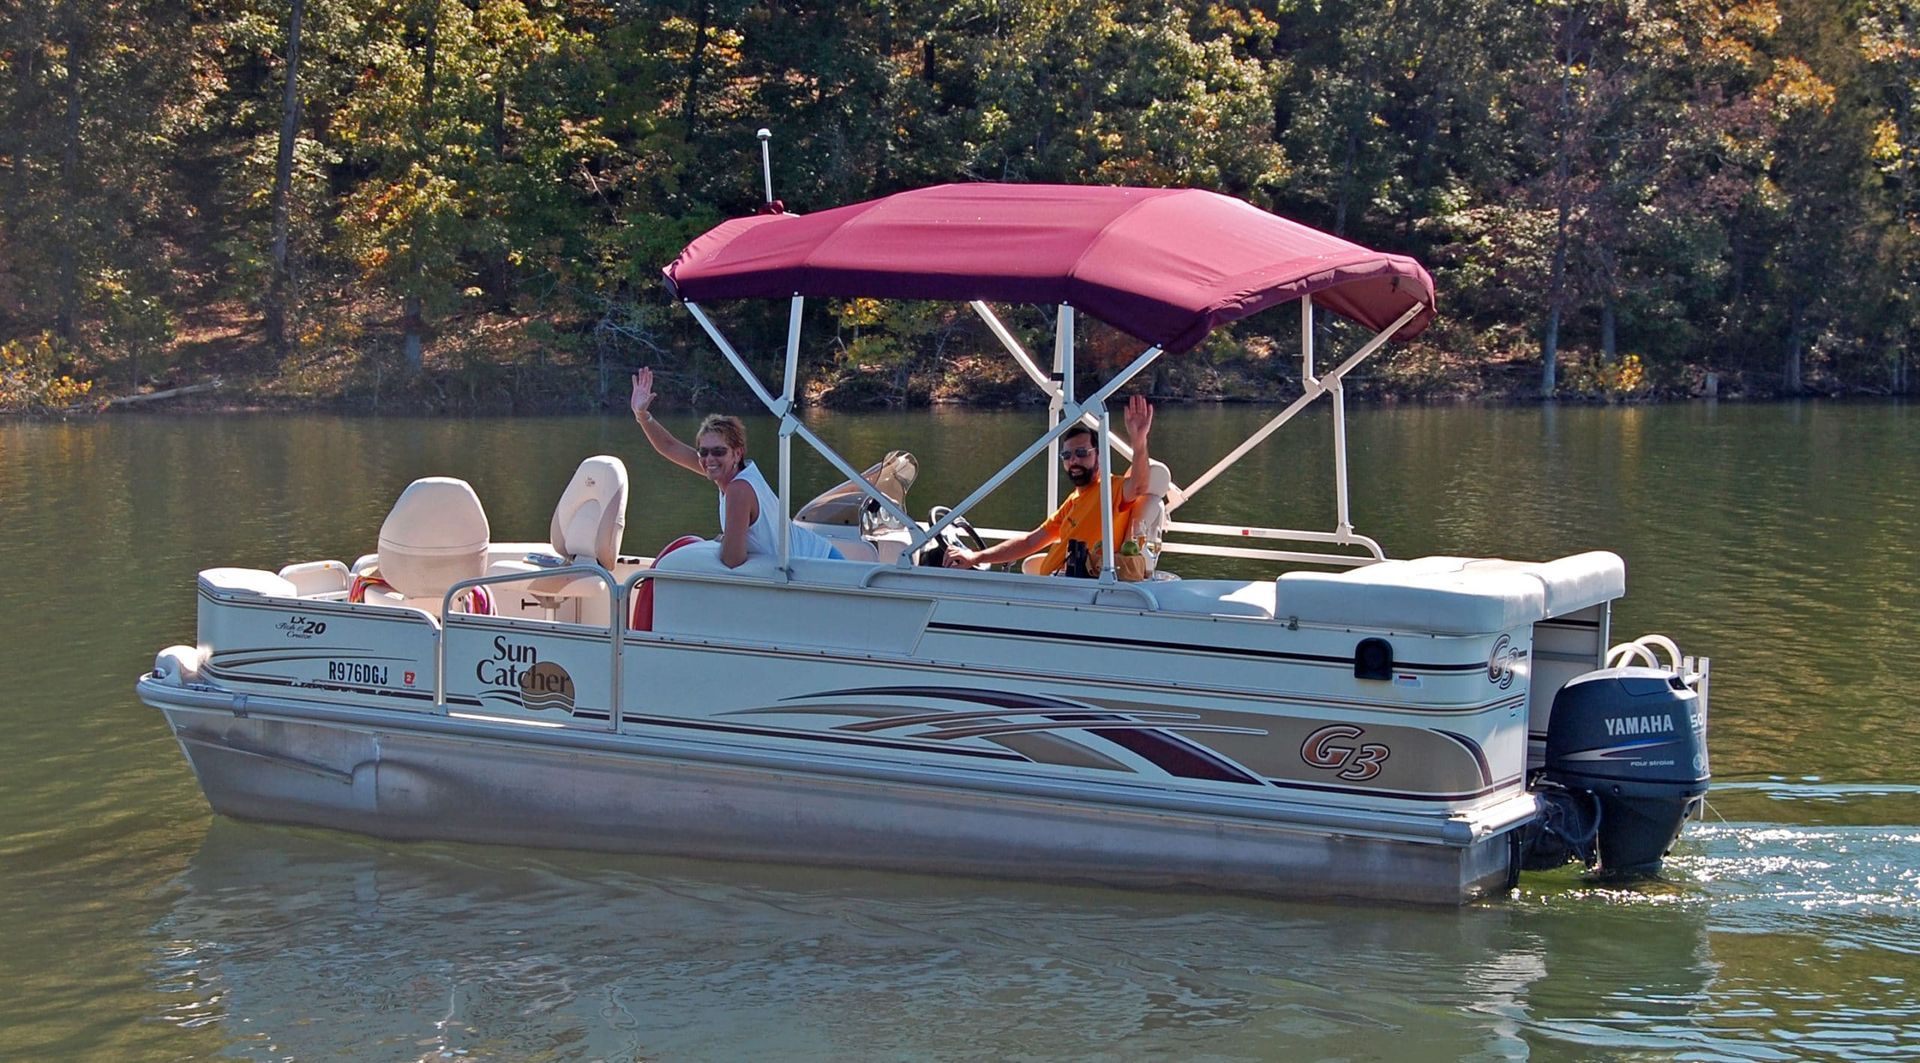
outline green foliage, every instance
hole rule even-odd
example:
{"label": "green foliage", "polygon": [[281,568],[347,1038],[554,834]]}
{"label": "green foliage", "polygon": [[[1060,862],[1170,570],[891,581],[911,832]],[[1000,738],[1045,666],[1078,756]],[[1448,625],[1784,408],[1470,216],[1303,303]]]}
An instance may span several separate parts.
{"label": "green foliage", "polygon": [[[1712,367],[1752,391],[1909,388],[1920,303],[1920,21],[1910,0],[1600,0],[1247,3],[1242,0],[868,0],[835,6],[732,0],[305,0],[290,215],[292,356],[271,375],[391,383],[402,329],[425,336],[427,375],[399,390],[430,402],[511,402],[529,395],[618,403],[617,379],[643,361],[671,369],[679,397],[724,398],[736,385],[661,291],[659,268],[714,222],[761,208],[754,128],[773,128],[776,195],[803,212],[939,181],[1000,180],[1199,186],[1225,191],[1360,241],[1414,254],[1435,269],[1446,320],[1382,382],[1434,394],[1466,366],[1536,360],[1547,320],[1557,320],[1574,391],[1622,392],[1625,361],[1593,356],[1608,336],[1660,382]],[[210,300],[260,313],[272,280],[272,205],[292,0],[17,0],[0,23],[0,341],[57,335],[64,367],[118,381],[196,366],[178,354]],[[829,401],[915,402],[984,380],[994,341],[951,308],[834,306],[836,341],[807,349]],[[1166,389],[1266,397],[1292,386],[1289,328],[1248,322],[1155,378]],[[729,323],[752,362],[771,367],[784,343],[784,308],[737,310]],[[1089,370],[1137,351],[1085,329]],[[1007,310],[1017,332],[1040,327],[1045,313]]]}
{"label": "green foliage", "polygon": [[0,412],[62,410],[84,402],[92,388],[92,381],[75,379],[69,372],[73,356],[57,338],[46,332],[35,336],[0,343]]}
{"label": "green foliage", "polygon": [[1565,385],[1566,390],[1577,395],[1591,395],[1613,400],[1628,399],[1645,395],[1649,391],[1650,385],[1643,362],[1637,354],[1628,354],[1611,361],[1595,358],[1582,360],[1569,372]]}

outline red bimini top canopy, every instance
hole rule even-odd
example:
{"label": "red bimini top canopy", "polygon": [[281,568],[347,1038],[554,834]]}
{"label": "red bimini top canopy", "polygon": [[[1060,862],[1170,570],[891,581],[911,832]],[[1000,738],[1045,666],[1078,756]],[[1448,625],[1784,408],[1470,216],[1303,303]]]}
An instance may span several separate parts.
{"label": "red bimini top canopy", "polygon": [[977,183],[937,186],[807,215],[764,215],[726,221],[695,240],[663,272],[676,297],[693,302],[738,298],[852,297],[1067,304],[1173,353],[1194,347],[1212,328],[1304,296],[1378,332],[1418,305],[1422,311],[1395,335],[1407,339],[1423,330],[1434,315],[1434,287],[1429,273],[1409,257],[1377,252],[1260,210],[1239,200],[1204,190]]}

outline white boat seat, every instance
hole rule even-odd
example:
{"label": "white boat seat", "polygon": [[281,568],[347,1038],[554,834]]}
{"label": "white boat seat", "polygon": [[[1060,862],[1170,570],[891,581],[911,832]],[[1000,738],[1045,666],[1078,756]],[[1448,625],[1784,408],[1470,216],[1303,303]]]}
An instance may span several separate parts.
{"label": "white boat seat", "polygon": [[[440,615],[444,594],[439,595],[410,597],[402,595],[388,588],[372,585],[361,591],[363,604],[419,609],[433,615]],[[468,595],[463,593],[455,600],[454,613],[473,612],[467,605]]]}
{"label": "white boat seat", "polygon": [[1131,526],[1131,536],[1144,536],[1155,549],[1148,552],[1147,571],[1150,577],[1157,569],[1159,554],[1157,548],[1162,542],[1170,519],[1168,515],[1169,495],[1174,490],[1170,468],[1158,460],[1149,459],[1149,476],[1147,494],[1136,507]]}
{"label": "white boat seat", "polygon": [[[658,557],[652,567],[662,573],[685,573],[773,580],[779,577],[778,559],[767,555],[749,555],[740,566],[729,568],[720,560],[720,544],[716,541],[699,541]],[[653,582],[653,610],[650,620],[651,630],[664,633],[685,632],[690,624],[699,626],[710,609],[704,603],[711,592],[706,586],[669,578]],[[791,575],[794,583],[859,588],[876,568],[892,569],[869,561],[821,558],[792,558]]]}
{"label": "white boat seat", "polygon": [[1383,629],[1417,630],[1443,634],[1491,634],[1570,613],[1621,597],[1625,591],[1624,561],[1611,552],[1592,551],[1544,563],[1442,556],[1378,563],[1339,573],[1289,572],[1277,579],[1274,616],[1312,623]]}
{"label": "white boat seat", "polygon": [[872,543],[864,539],[828,538],[828,542],[836,549],[840,551],[844,560],[871,563],[877,563],[879,559],[878,548]]}
{"label": "white boat seat", "polygon": [[199,571],[197,581],[200,589],[224,597],[261,597],[296,598],[299,593],[294,583],[279,575],[261,570],[233,567],[218,567]]}
{"label": "white boat seat", "polygon": [[[550,521],[550,545],[559,564],[546,566],[523,560],[498,560],[487,568],[488,575],[535,574],[557,565],[597,563],[610,571],[615,567],[624,533],[629,483],[624,463],[615,456],[600,455],[584,459],[565,488]],[[530,579],[524,583],[509,586],[530,595],[552,612],[563,599],[605,597],[609,589],[598,576],[569,574]]]}
{"label": "white boat seat", "polygon": [[1275,584],[1265,581],[1248,581],[1224,579],[1155,581],[1149,585],[1161,611],[1221,616],[1244,616],[1270,618],[1274,616]]}
{"label": "white boat seat", "polygon": [[1173,487],[1172,476],[1169,467],[1159,460],[1150,459],[1147,494],[1136,508],[1131,526],[1133,535],[1143,534],[1156,544],[1163,539],[1169,519],[1167,512],[1168,497]]}
{"label": "white boat seat", "polygon": [[393,593],[368,593],[369,602],[410,605],[438,614],[443,596],[454,583],[485,575],[490,536],[489,522],[472,487],[465,481],[447,477],[429,477],[414,481],[404,490],[381,526],[378,542],[378,574]]}
{"label": "white boat seat", "polygon": [[556,553],[574,563],[595,562],[610,570],[615,566],[624,531],[629,485],[627,471],[619,458],[607,454],[585,459],[576,470],[557,505],[550,522],[551,541]]}
{"label": "white boat seat", "polygon": [[278,575],[295,586],[298,596],[305,598],[342,594],[349,590],[353,576],[344,563],[336,560],[323,560],[288,565],[280,569]]}
{"label": "white boat seat", "polygon": [[[768,555],[750,554],[738,567],[728,568],[720,558],[720,544],[716,539],[694,543],[658,557],[652,567],[658,571],[773,579],[779,576],[778,559]],[[791,577],[798,582],[859,587],[867,574],[877,567],[892,567],[858,559],[804,558],[790,558]],[[661,589],[672,585],[672,581],[662,580]]]}

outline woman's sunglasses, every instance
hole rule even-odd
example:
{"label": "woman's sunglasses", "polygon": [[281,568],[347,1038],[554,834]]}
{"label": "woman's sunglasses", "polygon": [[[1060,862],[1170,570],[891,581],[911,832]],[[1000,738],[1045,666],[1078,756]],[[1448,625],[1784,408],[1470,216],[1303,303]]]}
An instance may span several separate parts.
{"label": "woman's sunglasses", "polygon": [[730,452],[731,448],[725,445],[712,447],[697,447],[696,452],[700,458],[721,458],[727,456]]}

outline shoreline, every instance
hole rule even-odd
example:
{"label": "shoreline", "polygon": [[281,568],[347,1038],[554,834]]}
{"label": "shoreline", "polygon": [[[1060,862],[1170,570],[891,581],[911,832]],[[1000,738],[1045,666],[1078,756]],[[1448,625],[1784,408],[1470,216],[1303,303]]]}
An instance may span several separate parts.
{"label": "shoreline", "polygon": [[[184,359],[136,392],[102,396],[99,377],[84,402],[0,408],[0,416],[54,418],[152,414],[181,416],[314,412],[360,415],[592,415],[624,411],[628,365],[551,364],[542,371],[493,375],[482,383],[460,367],[433,360],[413,377],[398,377],[385,365],[368,366],[356,356],[328,358],[325,374],[233,374],[230,358]],[[1563,348],[1560,391],[1550,397],[1538,394],[1538,358],[1512,350],[1472,358],[1417,345],[1403,358],[1388,357],[1345,385],[1347,399],[1353,406],[1625,406],[1722,401],[1746,403],[1818,399],[1899,400],[1907,396],[1879,390],[1842,387],[1827,378],[1795,393],[1773,388],[1768,380],[1689,364],[1648,382],[1633,355],[1606,364],[1596,352]],[[800,408],[842,412],[1040,407],[1047,401],[1022,374],[996,359],[965,357],[908,371],[884,364],[824,365],[798,397]],[[1266,356],[1242,357],[1227,362],[1195,358],[1137,382],[1154,402],[1169,405],[1279,405],[1302,395],[1297,369]],[[667,410],[752,412],[761,408],[737,379],[681,359],[666,369],[674,384],[660,395]],[[1082,378],[1092,387],[1101,382],[1097,371]]]}
{"label": "shoreline", "polygon": [[[60,408],[0,410],[0,420],[60,420],[114,416],[230,416],[317,413],[359,417],[401,417],[439,415],[477,418],[523,416],[558,417],[591,417],[623,414],[624,406],[584,406],[577,404],[439,404],[388,400],[374,407],[350,397],[308,398],[253,395],[215,397],[203,394],[123,404],[89,404]],[[1454,407],[1513,408],[1549,405],[1576,407],[1622,407],[1709,404],[1767,405],[1803,401],[1850,402],[1906,402],[1912,397],[1889,393],[1828,391],[1786,395],[1736,393],[1724,395],[1653,393],[1621,397],[1586,394],[1546,396],[1496,393],[1458,395],[1348,394],[1349,408],[1407,407]],[[974,401],[960,397],[907,404],[838,405],[814,402],[797,404],[800,410],[839,414],[920,410],[1013,410],[1045,407],[1045,402]],[[1297,397],[1297,393],[1269,397],[1147,394],[1157,406],[1281,406]],[[765,412],[756,402],[732,397],[696,405],[672,401],[666,411],[691,415],[713,412],[750,415]]]}

